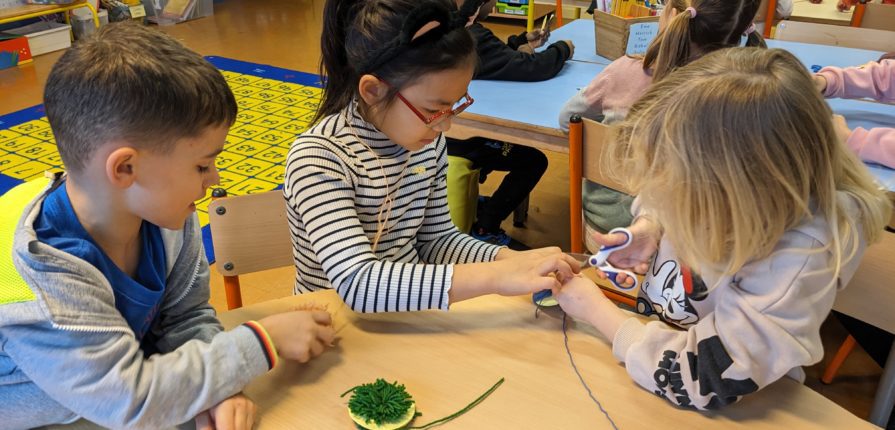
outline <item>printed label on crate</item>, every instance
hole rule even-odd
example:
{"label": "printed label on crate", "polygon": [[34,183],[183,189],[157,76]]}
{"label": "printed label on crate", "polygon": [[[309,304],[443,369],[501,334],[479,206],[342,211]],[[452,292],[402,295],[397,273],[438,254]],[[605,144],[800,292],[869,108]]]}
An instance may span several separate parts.
{"label": "printed label on crate", "polygon": [[649,22],[645,23],[638,23],[632,24],[629,28],[629,36],[626,51],[626,55],[631,55],[644,54],[652,40],[656,37],[659,29],[659,25],[658,22]]}
{"label": "printed label on crate", "polygon": [[141,18],[146,16],[145,7],[141,4],[141,5],[134,6],[130,6],[129,8],[131,16],[132,19]]}

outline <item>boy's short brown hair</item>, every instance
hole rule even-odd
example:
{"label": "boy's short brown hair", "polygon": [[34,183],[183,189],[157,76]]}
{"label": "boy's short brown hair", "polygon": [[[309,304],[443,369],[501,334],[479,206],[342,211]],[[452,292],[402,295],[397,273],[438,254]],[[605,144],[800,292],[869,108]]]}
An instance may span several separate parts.
{"label": "boy's short brown hair", "polygon": [[232,125],[238,112],[235,99],[223,76],[215,67],[171,37],[157,30],[133,23],[120,23],[106,26],[89,38],[75,43],[55,64],[47,80],[44,97],[45,109],[54,134],[60,154],[67,170],[74,172],[82,171],[99,146],[116,139],[121,139],[136,147],[165,152],[171,150],[178,139],[196,136],[209,126]]}

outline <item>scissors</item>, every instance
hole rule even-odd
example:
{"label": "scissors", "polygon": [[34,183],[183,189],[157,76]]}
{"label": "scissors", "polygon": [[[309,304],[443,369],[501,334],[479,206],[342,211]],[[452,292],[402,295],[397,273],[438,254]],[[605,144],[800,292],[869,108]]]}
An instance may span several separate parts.
{"label": "scissors", "polygon": [[[635,274],[631,271],[617,268],[608,263],[608,259],[613,252],[623,249],[629,246],[634,238],[632,234],[627,228],[616,228],[609,231],[609,234],[620,233],[626,235],[626,240],[620,244],[609,246],[601,246],[600,250],[595,254],[591,255],[574,253],[565,253],[577,260],[581,261],[581,270],[590,267],[594,267],[606,274],[608,279],[616,288],[626,291],[636,289],[639,285],[639,281]],[[558,304],[552,296],[552,290],[543,290],[533,294],[533,302],[538,305],[543,306],[554,306]],[[634,282],[629,286],[618,282],[617,278],[620,272],[631,278]]]}

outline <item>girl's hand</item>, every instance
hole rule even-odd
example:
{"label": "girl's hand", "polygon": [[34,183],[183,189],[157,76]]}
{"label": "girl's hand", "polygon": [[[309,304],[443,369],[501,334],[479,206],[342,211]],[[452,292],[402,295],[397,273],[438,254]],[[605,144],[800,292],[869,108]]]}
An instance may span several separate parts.
{"label": "girl's hand", "polygon": [[826,80],[823,76],[815,74],[814,76],[813,74],[813,79],[815,86],[815,88],[819,91],[817,92],[823,93],[825,90],[827,85],[827,81]]}
{"label": "girl's hand", "polygon": [[256,410],[256,407],[252,400],[242,394],[236,394],[197,416],[195,422],[197,430],[249,430],[253,428]]}
{"label": "girl's hand", "polygon": [[609,342],[613,341],[619,328],[630,316],[623,312],[603,294],[602,290],[590,280],[582,276],[577,276],[566,280],[560,288],[553,290],[553,295],[561,307],[567,314],[576,319],[585,321],[594,326]]}
{"label": "girl's hand", "polygon": [[598,308],[606,302],[611,303],[605,296],[600,288],[589,279],[583,276],[576,276],[565,280],[561,287],[553,290],[553,296],[557,301],[562,309],[573,318],[590,322],[593,324],[593,318],[598,315]]}
{"label": "girl's hand", "polygon": [[[658,244],[660,237],[659,227],[653,221],[646,217],[638,217],[628,229],[632,235],[632,243],[625,248],[613,252],[609,257],[608,262],[617,268],[628,269],[640,274],[646,273],[651,259],[658,249]],[[627,239],[623,233],[603,234],[598,232],[593,234],[594,241],[601,246],[609,246],[621,244]],[[620,273],[618,280],[622,281],[628,277]],[[598,274],[605,279],[605,274],[598,270]]]}
{"label": "girl's hand", "polygon": [[522,252],[517,252],[510,257],[489,263],[495,271],[492,276],[494,284],[493,291],[501,295],[508,296],[528,294],[547,289],[555,289],[559,287],[563,279],[568,279],[576,275],[580,270],[580,263],[575,259],[563,253],[557,248],[543,248]]}
{"label": "girl's hand", "polygon": [[844,143],[847,142],[849,135],[850,137],[851,132],[844,117],[842,115],[834,114],[833,117],[833,125],[840,142]]}

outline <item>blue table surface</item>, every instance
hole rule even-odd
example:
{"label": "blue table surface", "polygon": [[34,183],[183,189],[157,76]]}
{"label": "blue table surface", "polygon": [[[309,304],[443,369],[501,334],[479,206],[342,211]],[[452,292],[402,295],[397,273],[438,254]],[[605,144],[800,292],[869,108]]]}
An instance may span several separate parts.
{"label": "blue table surface", "polygon": [[835,46],[820,45],[796,42],[768,39],[766,42],[769,48],[777,48],[784,49],[792,53],[809,69],[813,66],[834,66],[838,67],[859,66],[871,61],[877,61],[884,52]]}
{"label": "blue table surface", "polygon": [[[853,129],[857,127],[869,128],[882,127],[895,128],[895,105],[884,104],[860,100],[836,99],[827,99],[828,103],[834,112],[845,117],[849,127]],[[895,192],[895,170],[873,164],[867,163],[868,167],[880,183],[890,191]]]}
{"label": "blue table surface", "polygon": [[473,80],[468,87],[469,95],[476,100],[467,110],[467,112],[515,121],[550,128],[558,128],[558,116],[563,104],[602,71],[605,65],[573,61],[567,63],[559,74],[550,80],[538,82],[520,82]]}
{"label": "blue table surface", "polygon": [[[567,21],[563,26],[556,29],[551,32],[549,43],[551,43],[562,40],[570,40],[574,43],[575,48],[572,60],[586,62],[601,64],[610,64],[612,60],[596,54],[595,41],[595,32],[594,21],[590,19],[578,19],[570,22]],[[546,45],[538,49],[539,51],[545,49]]]}
{"label": "blue table surface", "polygon": [[[476,100],[467,112],[551,128],[558,128],[558,116],[563,104],[581,88],[586,85],[612,61],[596,55],[594,45],[594,21],[587,19],[578,19],[570,22],[552,32],[551,41],[571,39],[576,47],[573,61],[569,61],[558,75],[552,79],[540,82],[472,81],[469,87],[469,94]],[[878,59],[882,53],[877,51],[772,40],[767,40],[769,47],[785,49],[791,52],[809,68],[813,65],[842,67],[861,64]],[[858,100],[829,99],[829,103],[833,111],[844,116],[850,128],[895,127],[895,106]],[[881,183],[891,191],[895,191],[895,170],[869,164],[869,168]]]}

